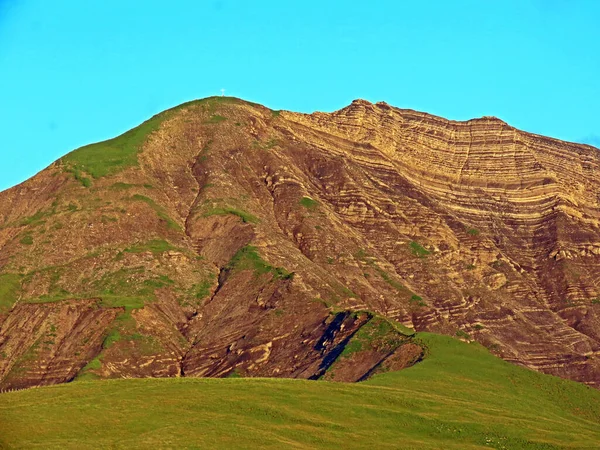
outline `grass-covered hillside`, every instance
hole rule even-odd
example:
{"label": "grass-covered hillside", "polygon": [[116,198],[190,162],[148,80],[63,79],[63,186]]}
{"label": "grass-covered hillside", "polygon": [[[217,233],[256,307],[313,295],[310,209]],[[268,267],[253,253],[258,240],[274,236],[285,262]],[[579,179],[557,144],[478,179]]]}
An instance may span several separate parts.
{"label": "grass-covered hillside", "polygon": [[353,384],[277,379],[140,379],[97,381],[79,381],[69,384],[0,394],[0,445],[9,448],[302,448],[419,448],[462,449],[487,448],[510,449],[597,448],[600,441],[600,392],[580,384],[526,370],[502,361],[477,344],[465,344],[453,338],[422,333],[418,337],[428,348],[428,356],[420,363],[406,370],[379,375],[367,382]]}

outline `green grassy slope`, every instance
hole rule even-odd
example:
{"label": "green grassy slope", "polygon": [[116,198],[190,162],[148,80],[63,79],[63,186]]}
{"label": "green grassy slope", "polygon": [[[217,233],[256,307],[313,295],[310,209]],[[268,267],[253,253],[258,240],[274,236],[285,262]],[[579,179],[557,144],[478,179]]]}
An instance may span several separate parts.
{"label": "green grassy slope", "polygon": [[[187,102],[166,110],[152,117],[136,127],[112,139],[87,145],[77,149],[64,156],[60,161],[84,186],[89,187],[92,181],[83,174],[88,174],[95,179],[114,174],[138,164],[138,153],[150,134],[158,130],[162,122],[170,118],[174,112],[185,107],[197,104],[203,104],[209,112],[214,112],[217,105],[225,103],[235,103],[244,101],[231,97],[208,97],[203,99]],[[217,123],[226,119],[221,116],[212,114],[210,123]]]}
{"label": "green grassy slope", "polygon": [[499,448],[513,449],[597,448],[600,441],[600,392],[576,383],[532,372],[501,361],[476,344],[466,344],[445,336],[419,334],[419,338],[429,346],[430,353],[426,360],[404,371],[380,375],[365,383],[352,384],[276,379],[154,379],[75,382],[71,384],[0,394],[0,446],[31,448],[179,448],[184,447],[207,448],[440,448],[448,449]]}

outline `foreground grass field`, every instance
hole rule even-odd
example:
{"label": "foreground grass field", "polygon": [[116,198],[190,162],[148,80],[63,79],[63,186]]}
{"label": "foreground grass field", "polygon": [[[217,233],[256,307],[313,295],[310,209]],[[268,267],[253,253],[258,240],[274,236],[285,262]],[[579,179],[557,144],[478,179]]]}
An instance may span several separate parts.
{"label": "foreground grass field", "polygon": [[367,382],[356,384],[274,379],[161,379],[82,381],[64,385],[0,394],[0,446],[8,448],[286,448],[463,449],[486,448],[515,449],[600,448],[600,392],[576,383],[536,373],[505,363],[477,344],[466,344],[449,337],[419,333],[419,337],[429,348],[429,355],[424,361],[404,371],[380,375]]}

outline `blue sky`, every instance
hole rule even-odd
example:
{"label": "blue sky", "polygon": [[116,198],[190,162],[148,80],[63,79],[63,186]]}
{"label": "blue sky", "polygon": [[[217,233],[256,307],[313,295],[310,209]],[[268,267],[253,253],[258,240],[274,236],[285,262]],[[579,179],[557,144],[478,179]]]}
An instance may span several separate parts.
{"label": "blue sky", "polygon": [[600,0],[587,0],[321,1],[202,0],[140,1],[104,0],[0,0],[0,190],[21,182],[76,147],[118,135],[164,109],[189,100],[219,94],[222,87],[227,93],[274,108],[306,112],[337,110],[356,98],[387,102],[395,106],[420,110],[458,120],[493,114],[521,129],[562,139],[600,145]]}

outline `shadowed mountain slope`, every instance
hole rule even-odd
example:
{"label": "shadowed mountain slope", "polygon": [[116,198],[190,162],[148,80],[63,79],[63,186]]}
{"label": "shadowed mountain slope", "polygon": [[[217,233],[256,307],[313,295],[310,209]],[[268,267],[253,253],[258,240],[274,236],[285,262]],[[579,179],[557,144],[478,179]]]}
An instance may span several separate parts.
{"label": "shadowed mountain slope", "polygon": [[255,376],[362,380],[378,372],[406,367],[420,359],[423,350],[409,329],[449,334],[476,340],[509,362],[600,387],[600,155],[597,149],[521,132],[494,117],[455,122],[413,111],[358,100],[338,112],[307,115],[270,109],[233,98],[208,98],[165,111],[120,137],[76,150],[26,182],[0,194],[0,389],[66,382],[76,377]]}

